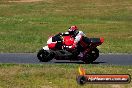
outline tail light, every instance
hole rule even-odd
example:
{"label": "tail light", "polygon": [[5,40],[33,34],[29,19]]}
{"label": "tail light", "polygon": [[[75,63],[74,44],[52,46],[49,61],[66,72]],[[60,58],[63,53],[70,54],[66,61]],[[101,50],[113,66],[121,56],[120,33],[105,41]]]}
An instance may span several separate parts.
{"label": "tail light", "polygon": [[104,42],[104,38],[102,36],[100,39],[101,44],[102,43]]}

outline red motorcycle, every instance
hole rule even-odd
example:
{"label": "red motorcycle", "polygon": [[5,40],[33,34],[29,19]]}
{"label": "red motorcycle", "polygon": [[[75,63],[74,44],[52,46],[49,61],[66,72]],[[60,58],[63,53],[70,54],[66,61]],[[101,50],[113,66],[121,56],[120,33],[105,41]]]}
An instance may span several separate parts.
{"label": "red motorcycle", "polygon": [[99,49],[98,51],[97,46],[101,45],[104,41],[104,38],[92,38],[82,37],[80,42],[78,44],[76,48],[75,49],[71,48],[74,46],[72,46],[74,42],[74,37],[72,37],[72,36],[68,34],[64,34],[63,36],[57,35],[50,37],[47,42],[48,44],[48,41],[52,41],[53,42],[46,45],[48,46],[43,47],[37,54],[38,59],[42,62],[47,62],[53,59],[60,60],[81,60],[85,63],[91,63],[96,60],[99,56]]}

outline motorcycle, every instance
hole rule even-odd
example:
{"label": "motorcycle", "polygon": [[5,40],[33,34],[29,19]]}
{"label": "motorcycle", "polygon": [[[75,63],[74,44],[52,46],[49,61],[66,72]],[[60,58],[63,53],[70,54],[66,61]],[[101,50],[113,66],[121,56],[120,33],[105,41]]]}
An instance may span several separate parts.
{"label": "motorcycle", "polygon": [[[80,41],[78,43],[76,48],[74,49],[73,50],[72,46],[74,42],[74,37],[70,36],[72,35],[66,34],[62,34],[64,35],[56,35],[49,38],[47,42],[47,46],[45,46],[41,49],[39,51],[37,54],[37,59],[38,57],[39,61],[43,62],[47,62],[53,59],[60,60],[80,60],[87,64],[87,63],[91,63],[96,60],[99,56],[99,49],[98,51],[97,46],[101,45],[104,41],[104,38],[94,38],[82,37]],[[52,42],[52,43],[50,42],[51,40]]]}

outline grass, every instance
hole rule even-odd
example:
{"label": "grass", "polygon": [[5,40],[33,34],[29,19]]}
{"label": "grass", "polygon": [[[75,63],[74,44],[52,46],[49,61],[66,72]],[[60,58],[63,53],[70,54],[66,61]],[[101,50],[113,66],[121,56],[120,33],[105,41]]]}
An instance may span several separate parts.
{"label": "grass", "polygon": [[[118,88],[130,88],[132,87],[132,83],[128,84],[89,84],[82,86],[78,85],[76,82],[76,78],[79,73],[78,74],[78,69],[79,65],[75,64],[52,64],[54,65],[48,64],[38,64],[34,65],[30,64],[23,65],[17,64],[0,64],[0,88],[83,88],[115,88],[115,86],[118,86]],[[86,73],[89,74],[124,74],[128,74],[132,75],[132,66],[122,66],[104,65],[82,65],[82,67],[86,69]]]}
{"label": "grass", "polygon": [[48,37],[57,33],[66,31],[71,25],[76,25],[78,26],[80,30],[84,31],[88,37],[103,37],[106,39],[105,40],[104,44],[100,46],[100,51],[103,53],[132,53],[132,23],[131,25],[132,19],[132,1],[130,0],[76,0],[44,0],[40,2],[9,2],[10,0],[0,0],[0,53],[15,52],[19,53],[24,52],[24,53],[29,52],[37,52],[46,42]]}

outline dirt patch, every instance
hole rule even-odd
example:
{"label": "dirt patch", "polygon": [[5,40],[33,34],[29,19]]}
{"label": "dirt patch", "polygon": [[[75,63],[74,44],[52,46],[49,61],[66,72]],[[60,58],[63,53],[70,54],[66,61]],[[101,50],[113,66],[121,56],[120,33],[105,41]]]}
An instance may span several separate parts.
{"label": "dirt patch", "polygon": [[14,0],[12,1],[7,1],[10,2],[20,2],[18,3],[23,2],[28,2],[26,3],[31,2],[41,2],[39,1],[49,2],[50,3],[54,1],[50,0]]}
{"label": "dirt patch", "polygon": [[130,38],[132,38],[132,36],[127,37]]}

